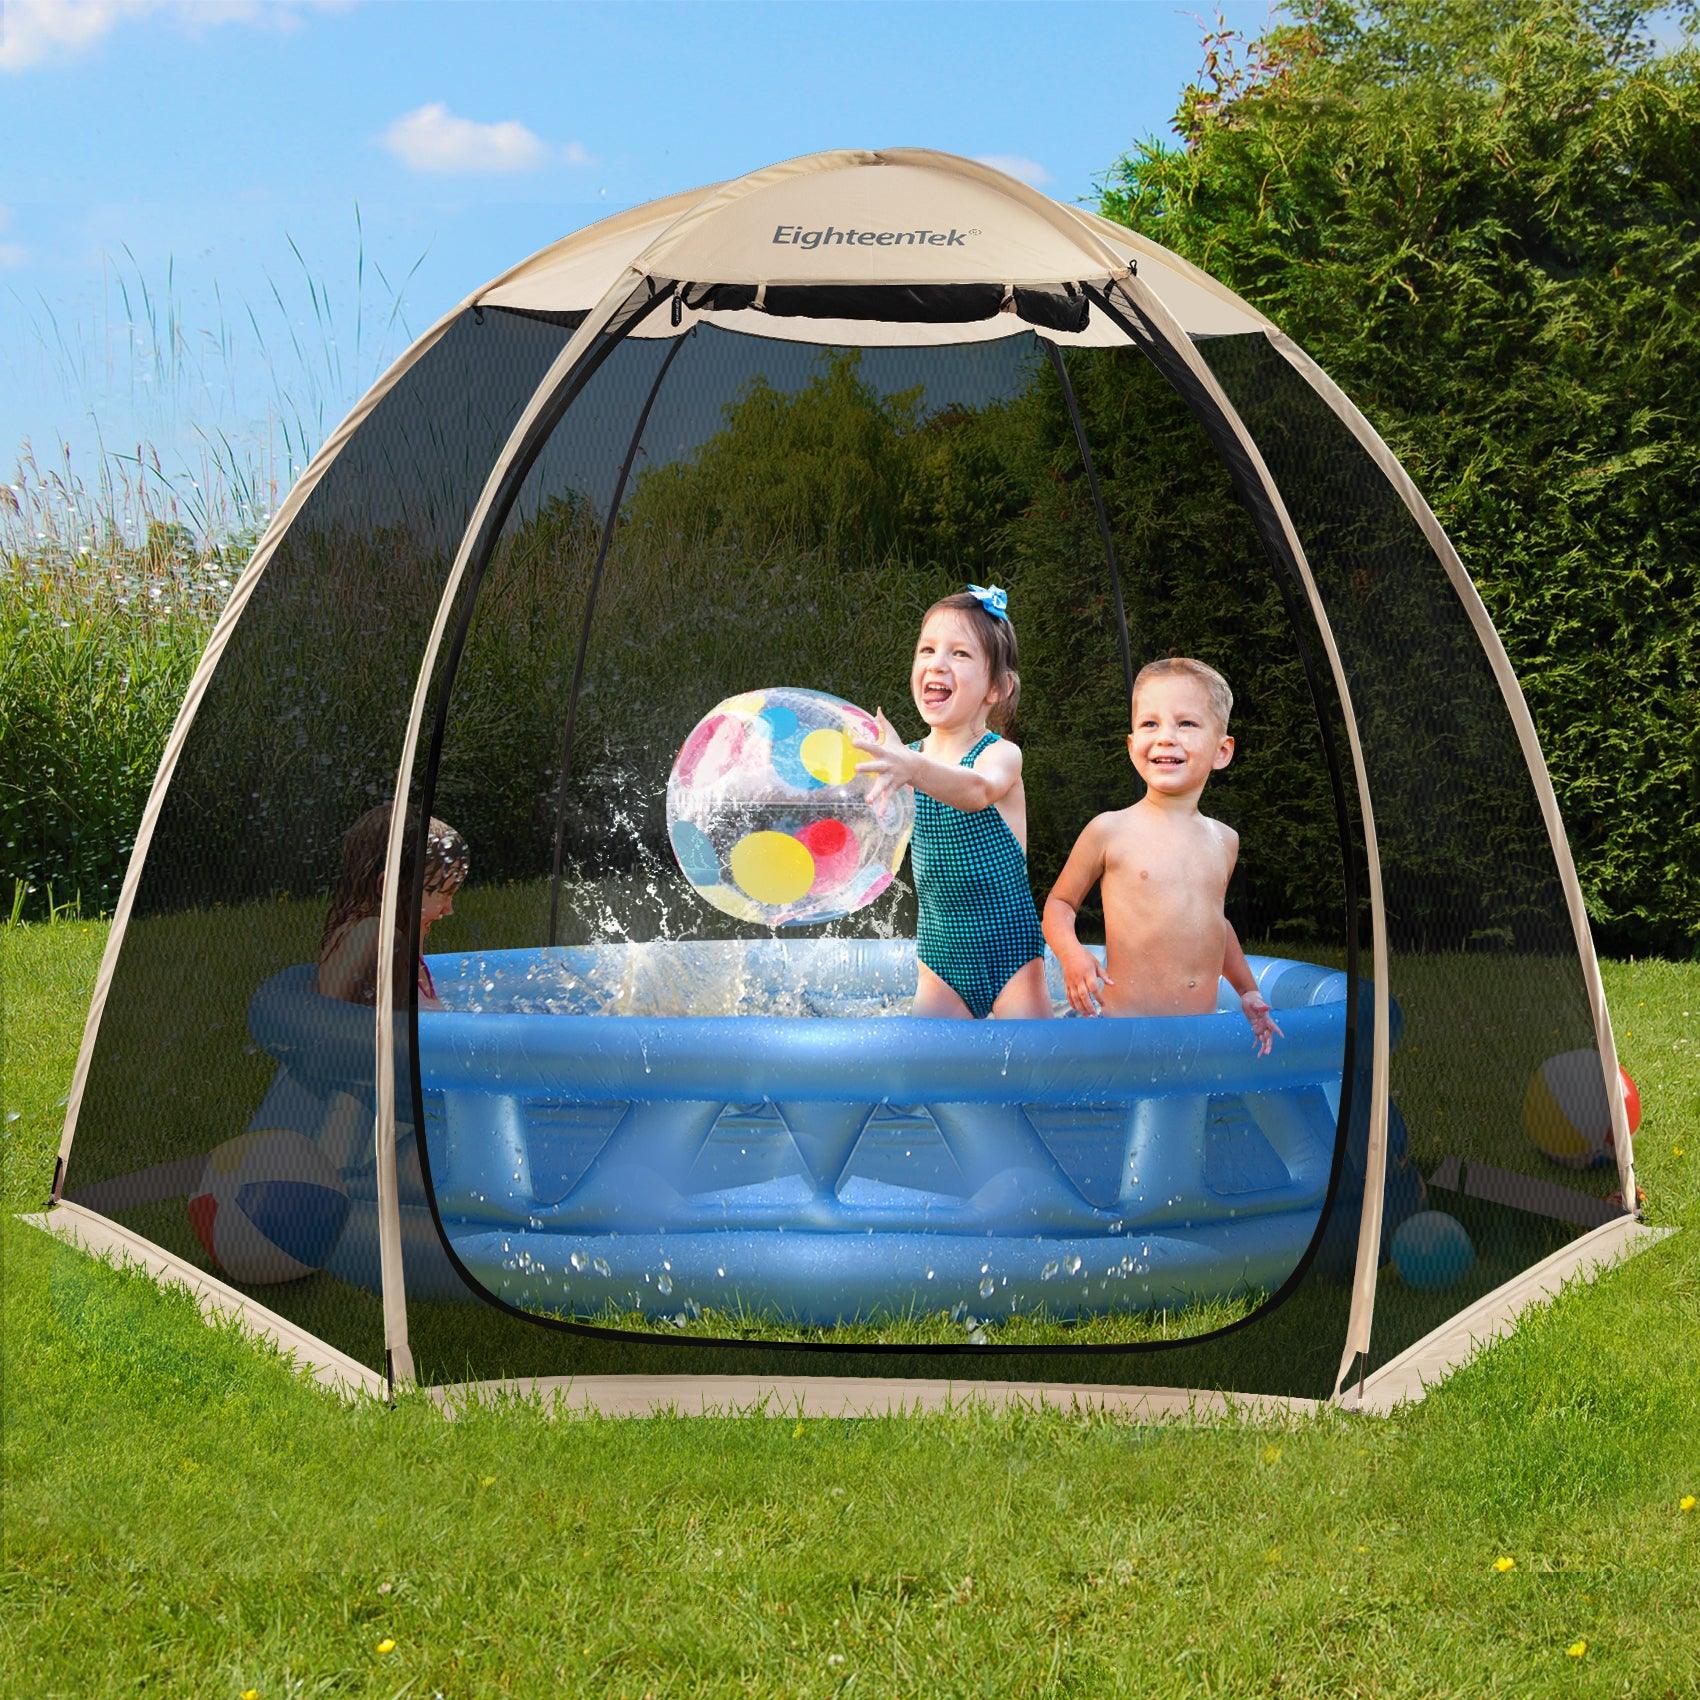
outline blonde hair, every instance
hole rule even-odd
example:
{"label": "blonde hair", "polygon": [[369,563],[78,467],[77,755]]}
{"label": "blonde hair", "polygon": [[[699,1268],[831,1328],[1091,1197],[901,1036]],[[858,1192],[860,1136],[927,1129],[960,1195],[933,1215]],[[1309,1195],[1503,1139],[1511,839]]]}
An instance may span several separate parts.
{"label": "blonde hair", "polygon": [[1209,706],[1224,734],[1227,730],[1233,703],[1233,694],[1224,677],[1205,663],[1189,657],[1169,657],[1147,663],[1140,671],[1134,681],[1130,707],[1136,702],[1142,686],[1150,679],[1168,676],[1180,676],[1194,679],[1204,688]]}
{"label": "blonde hair", "polygon": [[961,592],[939,599],[924,612],[922,624],[936,612],[949,611],[962,615],[968,623],[987,658],[991,685],[1000,692],[998,700],[987,706],[987,722],[1001,733],[1006,732],[1014,721],[1021,690],[1016,633],[1009,617],[992,615],[977,597],[968,592]]}

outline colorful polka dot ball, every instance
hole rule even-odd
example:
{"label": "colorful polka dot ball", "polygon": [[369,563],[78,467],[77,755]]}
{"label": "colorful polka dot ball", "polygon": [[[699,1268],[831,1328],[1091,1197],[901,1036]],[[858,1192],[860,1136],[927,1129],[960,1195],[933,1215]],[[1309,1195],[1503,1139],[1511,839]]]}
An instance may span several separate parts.
{"label": "colorful polka dot ball", "polygon": [[907,848],[914,820],[913,796],[902,787],[875,810],[868,802],[868,779],[856,771],[861,757],[851,740],[877,741],[879,733],[872,716],[848,702],[817,691],[787,687],[745,692],[721,702],[696,725],[678,753],[667,786],[667,819],[670,842],[681,870],[697,896],[737,919],[771,927],[816,924],[841,918],[872,903],[890,886]]}
{"label": "colorful polka dot ball", "polygon": [[[1592,1050],[1575,1050],[1550,1057],[1528,1083],[1523,1108],[1525,1128],[1532,1143],[1550,1159],[1566,1167],[1580,1168],[1615,1160],[1611,1116],[1598,1054]],[[1618,1085],[1623,1098],[1628,1129],[1633,1134],[1640,1121],[1641,1107],[1638,1091],[1627,1073],[1620,1068]]]}
{"label": "colorful polka dot ball", "polygon": [[254,1130],[220,1144],[209,1154],[199,1185],[187,1202],[189,1219],[198,1239],[224,1275],[243,1285],[270,1284],[300,1279],[322,1268],[337,1244],[349,1212],[349,1198],[332,1163],[313,1140],[288,1128]]}

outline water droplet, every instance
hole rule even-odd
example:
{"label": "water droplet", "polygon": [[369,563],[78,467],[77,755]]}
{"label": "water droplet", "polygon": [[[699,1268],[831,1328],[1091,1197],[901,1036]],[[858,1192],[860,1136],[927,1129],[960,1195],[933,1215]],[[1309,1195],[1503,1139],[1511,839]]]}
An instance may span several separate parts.
{"label": "water droplet", "polygon": [[991,1297],[995,1289],[995,1283],[991,1276],[987,1275],[981,1280],[978,1291],[982,1297]]}
{"label": "water droplet", "polygon": [[1079,1273],[1082,1266],[1082,1258],[1078,1255],[1071,1255],[1064,1259],[1063,1267],[1066,1273],[1072,1276]]}
{"label": "water droplet", "polygon": [[602,1277],[611,1277],[610,1267],[605,1259],[598,1257],[592,1260],[593,1271]]}
{"label": "water droplet", "polygon": [[1059,1270],[1059,1263],[1055,1260],[1051,1260],[1044,1265],[1041,1271],[1041,1281],[1048,1281],[1054,1278]]}
{"label": "water droplet", "polygon": [[657,1277],[655,1284],[659,1293],[665,1296],[670,1294],[674,1288],[670,1276],[663,1274]]}

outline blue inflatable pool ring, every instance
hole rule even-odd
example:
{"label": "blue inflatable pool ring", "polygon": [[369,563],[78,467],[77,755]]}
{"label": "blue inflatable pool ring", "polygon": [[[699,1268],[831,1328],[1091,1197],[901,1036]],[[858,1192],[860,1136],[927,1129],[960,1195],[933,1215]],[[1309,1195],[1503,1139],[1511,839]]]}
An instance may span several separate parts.
{"label": "blue inflatable pool ring", "polygon": [[[1187,1303],[1282,1284],[1311,1244],[1326,1196],[1337,1127],[1347,1011],[1345,974],[1303,963],[1253,957],[1252,967],[1286,1034],[1269,1057],[1257,1056],[1236,998],[1224,984],[1216,1013],[1190,1017],[974,1023],[907,1019],[915,952],[910,940],[774,939],[756,941],[633,944],[432,957],[429,966],[448,1010],[418,1020],[429,1176],[442,1226],[458,1260],[487,1291],[523,1309],[574,1317],[631,1309],[659,1319],[740,1308],[809,1325],[940,1310],[986,1317],[1041,1310],[1059,1318]],[[339,1171],[353,1204],[331,1271],[370,1286],[377,1271],[370,1172],[371,1011],[318,997],[309,967],[283,971],[257,993],[249,1015],[254,1037],[284,1065],[263,1110],[273,1125],[342,1125]],[[438,1243],[412,1129],[398,1130],[409,1292],[446,1298],[466,1290]]]}

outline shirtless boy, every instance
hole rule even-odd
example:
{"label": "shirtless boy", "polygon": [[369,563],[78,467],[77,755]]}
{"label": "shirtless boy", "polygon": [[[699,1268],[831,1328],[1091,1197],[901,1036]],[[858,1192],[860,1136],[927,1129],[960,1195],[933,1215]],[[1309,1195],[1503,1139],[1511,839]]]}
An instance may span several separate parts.
{"label": "shirtless boy", "polygon": [[[1199,801],[1210,774],[1229,765],[1235,745],[1227,730],[1233,695],[1222,676],[1196,659],[1174,658],[1148,664],[1135,679],[1128,751],[1146,794],[1131,807],[1097,816],[1082,832],[1044,907],[1043,932],[1061,967],[1070,1004],[1081,1015],[1171,1015],[1205,1013],[1216,1009],[1219,976],[1233,985],[1262,1055],[1280,1030],[1259,992],[1223,905],[1238,852],[1238,836],[1231,828],[1200,813]],[[1102,967],[1076,938],[1076,912],[1094,885],[1101,885],[1106,935],[1106,962]]]}

